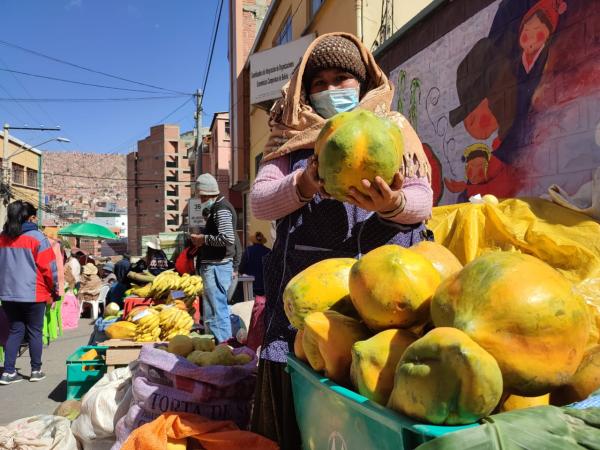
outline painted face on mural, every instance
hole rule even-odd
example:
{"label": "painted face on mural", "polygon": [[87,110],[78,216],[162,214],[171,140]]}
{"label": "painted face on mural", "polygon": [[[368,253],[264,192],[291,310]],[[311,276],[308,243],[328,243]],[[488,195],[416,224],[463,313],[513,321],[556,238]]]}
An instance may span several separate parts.
{"label": "painted face on mural", "polygon": [[482,156],[478,156],[480,157],[475,157],[467,161],[465,171],[466,169],[466,176],[468,180],[471,184],[481,184],[487,182],[487,170],[488,162],[486,158]]}
{"label": "painted face on mural", "polygon": [[522,28],[519,40],[521,49],[528,55],[534,56],[545,44],[551,34],[547,24],[543,22],[538,14],[534,14],[527,22],[525,22]]}
{"label": "painted face on mural", "polygon": [[476,108],[469,114],[467,116],[464,121],[464,126],[467,132],[473,137],[477,139],[488,139],[498,128],[498,123],[490,108],[488,99],[484,98]]}

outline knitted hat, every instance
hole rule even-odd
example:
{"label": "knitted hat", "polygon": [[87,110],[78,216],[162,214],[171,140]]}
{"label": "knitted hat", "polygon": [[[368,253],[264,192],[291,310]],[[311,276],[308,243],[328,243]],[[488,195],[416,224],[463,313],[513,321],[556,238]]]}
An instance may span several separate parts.
{"label": "knitted hat", "polygon": [[342,36],[333,35],[325,37],[314,47],[305,67],[303,78],[304,83],[308,90],[312,80],[317,73],[322,70],[338,68],[346,71],[354,75],[361,82],[365,82],[367,75],[367,71],[359,50],[353,42]]}
{"label": "knitted hat", "polygon": [[103,265],[103,270],[110,272],[114,272],[114,264],[111,262],[109,262]]}
{"label": "knitted hat", "polygon": [[208,196],[215,195],[219,195],[220,192],[218,184],[215,178],[209,173],[204,173],[199,176],[196,181],[196,188],[199,194]]}
{"label": "knitted hat", "polygon": [[551,26],[550,33],[555,31],[558,24],[559,16],[566,12],[567,8],[567,4],[562,0],[540,0],[530,8],[524,16],[521,22],[521,29],[525,23],[531,19],[538,11],[544,14]]}

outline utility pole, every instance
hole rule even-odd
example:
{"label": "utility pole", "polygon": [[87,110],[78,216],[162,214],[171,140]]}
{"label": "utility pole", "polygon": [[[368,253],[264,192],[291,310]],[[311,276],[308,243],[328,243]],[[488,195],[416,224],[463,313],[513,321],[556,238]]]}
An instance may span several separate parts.
{"label": "utility pole", "polygon": [[202,100],[203,94],[199,88],[195,93],[196,103],[196,110],[194,115],[195,121],[196,134],[195,139],[195,149],[198,171],[197,175],[201,175],[203,172],[202,138],[201,134],[202,122]]}

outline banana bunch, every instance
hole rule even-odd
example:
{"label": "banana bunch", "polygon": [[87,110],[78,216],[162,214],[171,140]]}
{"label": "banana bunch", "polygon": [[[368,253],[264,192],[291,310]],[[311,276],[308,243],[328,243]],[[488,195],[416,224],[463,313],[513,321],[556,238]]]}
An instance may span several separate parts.
{"label": "banana bunch", "polygon": [[136,324],[136,329],[134,339],[137,342],[152,342],[157,341],[161,333],[159,312],[152,308],[148,308],[130,318],[128,315],[128,320]]}
{"label": "banana bunch", "polygon": [[151,285],[151,297],[155,299],[160,299],[164,297],[170,293],[170,291],[179,289],[180,279],[179,275],[175,271],[169,270],[161,273],[154,279]]}
{"label": "banana bunch", "polygon": [[201,295],[203,290],[203,285],[201,277],[194,275],[192,276],[186,273],[180,278],[179,290],[185,293],[186,298],[191,298],[195,299],[195,297]]}
{"label": "banana bunch", "polygon": [[134,295],[141,298],[148,298],[152,297],[152,283],[147,283],[146,285],[142,286],[137,286],[133,288],[126,292],[127,295],[129,291],[130,295]]}
{"label": "banana bunch", "polygon": [[158,314],[159,316],[159,323],[161,330],[160,337],[162,341],[167,341],[178,335],[188,335],[193,325],[193,319],[187,312],[176,307],[172,306],[173,307],[163,307]]}

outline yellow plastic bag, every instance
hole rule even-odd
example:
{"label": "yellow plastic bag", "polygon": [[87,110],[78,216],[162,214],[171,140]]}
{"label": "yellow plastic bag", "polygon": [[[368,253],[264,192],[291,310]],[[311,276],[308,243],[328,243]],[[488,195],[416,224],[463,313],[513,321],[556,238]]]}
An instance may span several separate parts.
{"label": "yellow plastic bag", "polygon": [[450,249],[464,265],[486,252],[498,250],[508,251],[513,250],[536,256],[558,270],[570,280],[577,284],[592,278],[600,278],[600,223],[583,214],[576,212],[542,199],[507,199],[497,205],[485,204],[461,204],[437,207],[433,208],[433,216],[428,225],[435,235],[435,240]]}

